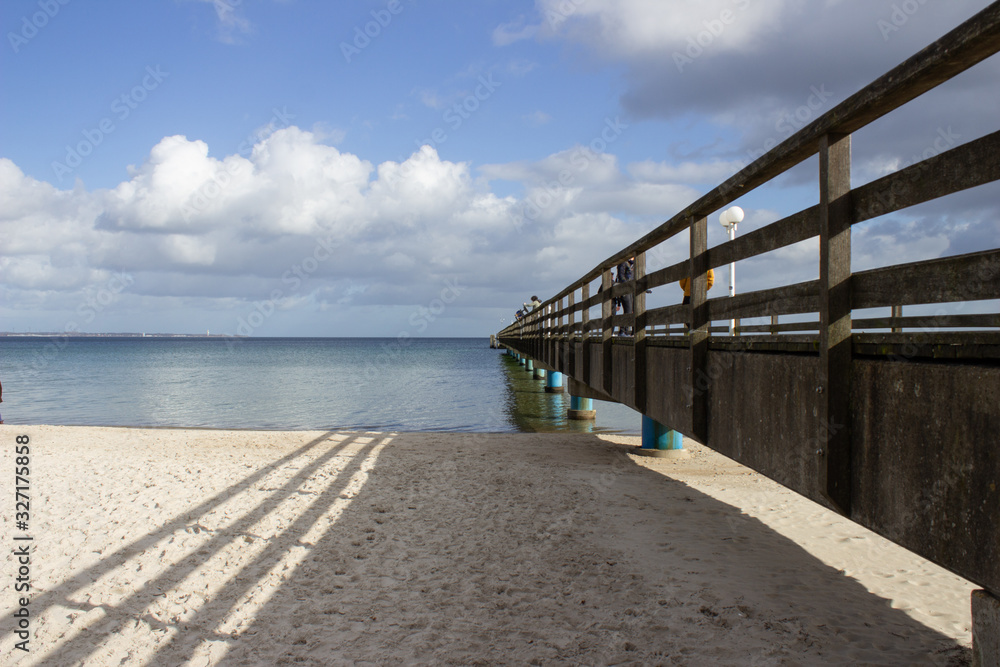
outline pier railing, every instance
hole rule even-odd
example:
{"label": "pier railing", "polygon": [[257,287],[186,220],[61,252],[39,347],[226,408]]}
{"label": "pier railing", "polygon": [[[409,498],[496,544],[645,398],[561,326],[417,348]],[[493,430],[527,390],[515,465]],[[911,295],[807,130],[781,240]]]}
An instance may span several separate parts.
{"label": "pier railing", "polygon": [[[851,186],[851,138],[855,132],[1000,51],[1000,3],[995,3],[820,117],[629,246],[620,250],[497,335],[498,342],[570,377],[570,392],[621,402],[843,514],[1000,595],[1000,330],[1000,312],[968,314],[954,304],[1000,299],[1000,248],[985,248],[978,252],[860,271],[851,270],[851,231],[856,224],[1000,179],[1000,131],[964,143],[861,186]],[[708,217],[818,153],[819,202],[769,225],[710,248],[707,233]],[[735,295],[707,299],[707,271],[818,237],[818,279]],[[647,272],[647,255],[683,231],[689,234],[689,257],[665,268]],[[692,276],[690,304],[647,308],[646,290],[655,291]],[[952,304],[942,316],[904,315],[906,307],[918,304]],[[618,285],[611,280],[614,267],[634,256],[634,280]],[[613,314],[613,298],[633,294],[634,313]],[[884,316],[856,316],[855,310],[885,308]],[[634,336],[615,336],[620,328],[634,328]],[[740,321],[732,336],[729,321]]]}

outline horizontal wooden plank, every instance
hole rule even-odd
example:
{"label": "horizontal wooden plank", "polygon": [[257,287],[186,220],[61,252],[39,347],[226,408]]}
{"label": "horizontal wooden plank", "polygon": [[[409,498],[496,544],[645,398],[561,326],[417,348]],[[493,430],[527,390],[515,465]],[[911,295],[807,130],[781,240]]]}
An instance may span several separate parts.
{"label": "horizontal wooden plank", "polygon": [[1000,298],[1000,249],[892,266],[855,273],[851,278],[852,306],[854,309],[901,305],[968,301]]}
{"label": "horizontal wooden plank", "polygon": [[604,296],[600,293],[593,295],[587,299],[579,303],[580,310],[585,310],[597,306],[601,304]]}
{"label": "horizontal wooden plank", "polygon": [[653,272],[647,275],[644,280],[640,282],[639,289],[653,289],[657,287],[677,282],[688,275],[690,272],[690,260],[686,259],[678,263]]}
{"label": "horizontal wooden plank", "polygon": [[899,333],[856,333],[852,335],[855,356],[879,356],[901,361],[920,359],[951,360],[1000,360],[1000,332],[972,331],[971,332]]}
{"label": "horizontal wooden plank", "polygon": [[853,329],[874,328],[952,328],[973,327],[977,328],[992,327],[1000,328],[1000,314],[971,314],[967,315],[914,316],[902,317],[890,317],[855,319],[852,323]]}
{"label": "horizontal wooden plank", "polygon": [[714,350],[726,350],[750,352],[781,352],[804,353],[818,353],[818,335],[786,334],[782,335],[764,335],[729,337],[723,338],[715,337],[710,340],[709,347]]}
{"label": "horizontal wooden plank", "polygon": [[851,192],[852,222],[856,223],[1000,179],[1000,131],[969,142],[855,189]]}
{"label": "horizontal wooden plank", "polygon": [[819,205],[804,210],[715,247],[709,250],[709,265],[714,268],[768,252],[812,238],[819,234]]}
{"label": "horizontal wooden plank", "polygon": [[731,297],[723,297],[712,299],[707,302],[710,320],[759,317],[768,317],[776,315],[805,313],[818,311],[819,307],[818,298],[820,285],[819,280],[741,294]]}
{"label": "horizontal wooden plank", "polygon": [[610,295],[608,298],[614,299],[615,298],[619,298],[626,294],[630,294],[634,288],[634,281],[630,281],[626,283],[617,283],[613,285],[610,290]]}
{"label": "horizontal wooden plank", "polygon": [[635,324],[635,316],[633,312],[632,314],[624,314],[614,315],[609,319],[612,327],[633,327]]}
{"label": "horizontal wooden plank", "polygon": [[664,307],[646,310],[646,317],[647,325],[687,324],[690,320],[690,306],[678,304]]}
{"label": "horizontal wooden plank", "polygon": [[752,325],[742,325],[736,328],[740,332],[749,333],[766,332],[772,332],[776,333],[794,331],[819,331],[820,322],[817,321],[813,322],[796,322],[772,324]]}

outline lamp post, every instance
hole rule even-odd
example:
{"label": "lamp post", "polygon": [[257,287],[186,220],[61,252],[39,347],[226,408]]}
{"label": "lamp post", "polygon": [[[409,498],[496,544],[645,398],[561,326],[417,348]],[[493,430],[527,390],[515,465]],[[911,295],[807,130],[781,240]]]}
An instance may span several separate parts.
{"label": "lamp post", "polygon": [[[719,218],[720,224],[727,229],[730,241],[735,240],[735,234],[738,223],[742,221],[744,217],[744,211],[739,206],[734,206],[727,209],[721,213]],[[735,262],[731,262],[729,269],[729,297],[735,296]],[[736,319],[730,319],[730,336],[736,336]]]}

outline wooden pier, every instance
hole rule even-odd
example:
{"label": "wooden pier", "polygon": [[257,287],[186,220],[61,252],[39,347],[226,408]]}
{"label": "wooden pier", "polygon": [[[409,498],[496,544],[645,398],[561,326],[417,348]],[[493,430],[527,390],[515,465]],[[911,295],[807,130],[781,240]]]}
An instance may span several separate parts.
{"label": "wooden pier", "polygon": [[[1000,664],[1000,415],[1000,313],[964,314],[954,304],[945,316],[904,316],[904,308],[916,304],[951,304],[1000,299],[1000,248],[858,272],[851,267],[851,231],[858,223],[1000,179],[1000,131],[964,143],[857,188],[851,186],[851,134],[1000,51],[1000,2],[994,4],[855,94],[628,247],[621,249],[495,337],[500,345],[533,359],[536,366],[566,374],[571,394],[620,402],[762,473],[984,588],[986,593],[973,597],[977,648],[983,664]],[[708,248],[707,219],[741,197],[818,153],[819,202],[732,241]],[[818,237],[819,279],[737,295],[707,299],[707,271]],[[688,259],[647,273],[646,254],[681,232],[690,234]],[[693,275],[690,304],[646,309],[646,292],[674,284]],[[634,256],[634,280],[613,284],[613,268]],[[632,294],[635,313],[615,316],[611,299]],[[884,317],[856,317],[855,310],[885,308]],[[622,328],[634,328],[634,336],[614,336]]]}

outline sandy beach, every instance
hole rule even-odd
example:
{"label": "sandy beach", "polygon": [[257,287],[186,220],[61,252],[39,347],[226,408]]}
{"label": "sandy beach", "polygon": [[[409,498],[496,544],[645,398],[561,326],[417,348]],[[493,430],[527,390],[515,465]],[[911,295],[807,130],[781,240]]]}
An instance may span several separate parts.
{"label": "sandy beach", "polygon": [[[5,556],[1,662],[22,665],[329,665],[368,664],[961,665],[967,660],[970,638],[969,597],[974,586],[708,449],[686,442],[692,457],[677,461],[636,456],[637,437],[570,434],[447,434],[233,431],[36,426],[6,427],[3,454],[8,510],[2,514]],[[30,652],[15,649],[17,556],[14,536],[30,536]],[[17,528],[13,514],[16,434],[30,436],[30,520],[26,531]]]}

